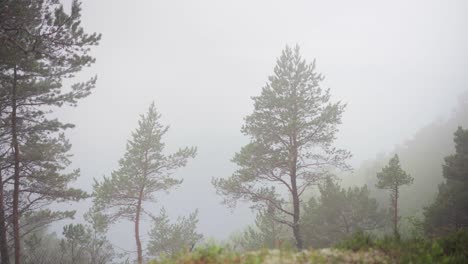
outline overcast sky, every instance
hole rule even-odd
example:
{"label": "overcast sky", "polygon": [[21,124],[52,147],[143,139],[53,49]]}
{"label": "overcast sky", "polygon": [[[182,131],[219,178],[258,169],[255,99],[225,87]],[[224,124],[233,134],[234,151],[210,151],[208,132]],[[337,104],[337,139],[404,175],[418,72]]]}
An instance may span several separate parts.
{"label": "overcast sky", "polygon": [[[200,211],[200,230],[205,236],[223,239],[252,222],[253,214],[244,206],[232,212],[222,205],[210,182],[212,177],[228,177],[235,168],[230,160],[247,140],[240,132],[243,118],[253,110],[251,97],[259,94],[285,45],[300,44],[304,59],[317,61],[317,70],[327,76],[323,87],[330,87],[334,99],[348,102],[337,144],[353,152],[353,167],[381,152],[391,151],[394,146],[410,138],[417,129],[437,119],[448,115],[456,103],[457,96],[468,88],[468,48],[467,24],[468,0],[414,1],[310,1],[219,1],[98,0],[84,0],[82,24],[87,32],[95,31],[103,34],[102,43],[94,50],[97,62],[87,74],[98,74],[97,89],[76,108],[62,110],[61,118],[76,124],[76,128],[68,134],[73,145],[74,166],[82,169],[82,176],[77,184],[90,191],[93,177],[98,179],[117,168],[117,161],[124,153],[126,141],[137,125],[137,120],[153,100],[163,116],[164,123],[171,126],[166,138],[168,152],[184,146],[198,146],[198,157],[175,174],[185,180],[180,188],[166,195],[150,210],[156,213],[161,205],[165,206],[170,216],[186,215],[197,207]],[[115,244],[131,251],[134,247],[133,236],[132,227],[127,223],[111,229],[110,236]]]}

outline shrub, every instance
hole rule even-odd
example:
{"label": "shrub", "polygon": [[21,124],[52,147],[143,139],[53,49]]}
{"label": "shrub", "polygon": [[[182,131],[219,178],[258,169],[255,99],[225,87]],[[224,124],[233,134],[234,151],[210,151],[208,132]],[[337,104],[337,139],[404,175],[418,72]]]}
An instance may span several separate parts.
{"label": "shrub", "polygon": [[337,248],[358,251],[368,250],[372,248],[383,252],[397,263],[468,263],[468,230],[462,230],[452,233],[446,236],[435,239],[423,238],[411,238],[398,240],[393,237],[385,237],[378,239],[370,234],[362,233],[364,232],[357,233],[350,238],[336,245]]}
{"label": "shrub", "polygon": [[354,250],[352,251],[366,250],[375,246],[375,240],[376,240],[374,236],[368,233],[362,232],[358,232],[349,238],[338,243],[335,247],[341,249]]}

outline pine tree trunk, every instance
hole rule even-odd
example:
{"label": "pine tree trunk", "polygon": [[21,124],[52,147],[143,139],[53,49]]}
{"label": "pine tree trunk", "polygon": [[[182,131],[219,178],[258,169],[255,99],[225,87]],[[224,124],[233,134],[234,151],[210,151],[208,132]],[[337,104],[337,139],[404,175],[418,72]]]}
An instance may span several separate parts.
{"label": "pine tree trunk", "polygon": [[398,200],[399,192],[398,187],[395,188],[394,199],[394,232],[395,238],[399,239],[398,224]]}
{"label": "pine tree trunk", "polygon": [[296,241],[296,245],[299,251],[303,249],[303,243],[300,231],[300,224],[299,222],[300,216],[299,201],[297,197],[297,189],[296,192],[296,198],[293,197],[294,214],[293,219],[293,224],[294,222],[293,229],[293,233]]}
{"label": "pine tree trunk", "polygon": [[0,246],[1,264],[10,264],[9,257],[8,247],[7,243],[6,226],[5,221],[6,221],[5,217],[4,200],[3,179],[2,180],[1,170],[0,173]]}
{"label": "pine tree trunk", "polygon": [[348,222],[346,216],[342,215],[344,216],[342,218],[345,224],[345,230],[346,234],[350,234],[350,227]]}
{"label": "pine tree trunk", "polygon": [[299,224],[300,216],[300,207],[299,196],[297,188],[297,184],[296,180],[297,176],[297,151],[294,151],[293,156],[293,160],[291,170],[291,185],[292,193],[291,191],[293,202],[293,232],[296,243],[298,250],[302,250],[303,246],[303,243],[302,238],[300,232],[300,222]]}
{"label": "pine tree trunk", "polygon": [[136,211],[135,224],[135,238],[137,247],[138,263],[138,264],[142,264],[143,262],[142,249],[139,232],[139,226],[141,210],[142,197],[142,193],[140,193]]}
{"label": "pine tree trunk", "polygon": [[16,118],[17,110],[17,69],[15,64],[14,71],[14,75],[12,89],[12,107],[11,122],[12,144],[14,151],[14,179],[13,202],[13,210],[12,214],[13,218],[13,234],[14,238],[15,260],[15,264],[21,264],[21,250],[19,226],[19,202],[20,174],[20,170],[19,166],[20,162],[20,156],[18,139],[17,122],[17,116]]}
{"label": "pine tree trunk", "polygon": [[458,207],[456,202],[454,200],[453,204],[454,214],[454,230],[458,230],[460,227],[459,220]]}

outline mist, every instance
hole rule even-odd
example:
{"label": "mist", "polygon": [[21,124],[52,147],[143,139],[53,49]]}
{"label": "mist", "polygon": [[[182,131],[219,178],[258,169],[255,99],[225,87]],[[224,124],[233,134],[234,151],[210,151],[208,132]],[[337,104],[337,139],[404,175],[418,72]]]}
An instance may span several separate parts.
{"label": "mist", "polygon": [[86,29],[103,33],[102,43],[95,51],[97,62],[92,71],[98,73],[99,83],[94,93],[77,108],[63,114],[77,127],[69,134],[73,144],[74,164],[83,171],[79,183],[83,188],[90,189],[93,177],[109,174],[124,151],[125,143],[136,124],[138,115],[143,112],[154,99],[165,121],[171,128],[166,138],[168,148],[193,144],[199,148],[199,155],[186,168],[176,173],[184,180],[184,184],[161,201],[175,217],[196,207],[200,209],[200,229],[204,234],[221,239],[252,221],[254,215],[246,208],[235,209],[234,213],[222,206],[210,182],[211,177],[228,177],[235,168],[230,161],[235,153],[248,140],[239,132],[244,118],[252,109],[251,97],[259,94],[282,48],[287,44],[300,44],[305,59],[316,59],[318,70],[326,76],[326,86],[331,88],[334,97],[348,104],[338,138],[338,145],[352,151],[352,163],[356,168],[362,161],[374,158],[379,153],[392,151],[395,146],[411,138],[419,128],[441,118],[447,117],[455,106],[459,95],[467,88],[468,80],[465,76],[468,38],[462,32],[467,22],[462,13],[468,6],[462,1],[443,4],[438,1],[393,2],[385,4],[368,1],[353,3],[332,1],[327,4],[298,1],[287,3],[279,1],[221,3],[217,1],[160,3],[149,1],[138,4],[114,0],[111,4],[101,1],[83,3],[83,22]]}
{"label": "mist", "polygon": [[[315,61],[317,72],[326,76],[320,87],[329,88],[332,100],[346,104],[334,145],[353,154],[347,161],[351,169],[337,173],[339,181],[346,187],[368,185],[374,198],[384,207],[388,205],[388,196],[375,189],[375,176],[394,154],[399,154],[402,166],[415,178],[414,184],[403,189],[403,197],[413,197],[401,206],[403,216],[422,215],[423,207],[429,205],[437,195],[437,185],[443,182],[442,171],[443,157],[454,153],[453,134],[459,125],[467,128],[466,107],[466,92],[468,88],[468,37],[466,33],[468,1],[326,1],[145,1],[82,1],[81,24],[85,31],[102,33],[102,39],[89,53],[97,60],[92,66],[81,71],[65,85],[84,81],[97,74],[96,86],[88,97],[79,101],[77,107],[66,106],[55,109],[51,116],[76,126],[64,132],[72,145],[70,170],[80,168],[80,175],[71,186],[93,193],[93,184],[119,168],[119,161],[125,154],[127,141],[138,126],[140,117],[154,101],[161,123],[170,127],[163,139],[166,153],[172,153],[185,146],[197,147],[197,155],[173,173],[174,178],[183,180],[182,184],[167,192],[157,192],[155,203],[146,203],[146,211],[157,215],[163,206],[172,221],[199,209],[197,231],[206,239],[224,242],[254,223],[257,211],[250,208],[253,203],[239,202],[235,208],[227,207],[213,185],[212,178],[229,178],[239,167],[231,160],[251,139],[241,132],[246,117],[254,111],[253,97],[260,95],[284,48],[298,45],[303,59],[310,63]],[[132,221],[122,220],[110,226],[106,236],[119,251],[128,253],[131,260],[136,258]],[[50,225],[48,229],[61,235],[63,226],[73,222],[84,222],[83,214],[92,206],[92,198],[80,201],[52,204],[53,209],[77,209],[75,220],[62,220]],[[143,216],[141,222],[141,240],[144,246],[150,239],[147,233],[151,226],[151,217]],[[430,169],[422,170],[424,159],[412,158],[419,155],[430,156]],[[67,13],[72,1],[62,1]],[[318,195],[318,188],[310,187],[311,196]]]}

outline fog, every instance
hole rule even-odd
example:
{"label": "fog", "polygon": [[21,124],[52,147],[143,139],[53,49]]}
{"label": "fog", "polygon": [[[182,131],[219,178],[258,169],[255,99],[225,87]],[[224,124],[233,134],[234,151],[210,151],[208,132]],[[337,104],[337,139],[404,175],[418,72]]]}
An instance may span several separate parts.
{"label": "fog", "polygon": [[[198,146],[198,156],[174,175],[185,180],[180,187],[165,194],[158,194],[158,202],[148,209],[156,214],[163,205],[172,219],[199,209],[199,231],[207,237],[222,240],[252,223],[255,213],[244,203],[232,210],[221,204],[222,198],[217,195],[211,181],[212,177],[229,177],[236,168],[230,160],[249,140],[240,132],[244,117],[253,112],[252,96],[258,96],[272,72],[277,59],[285,45],[300,45],[303,58],[309,61],[316,59],[317,71],[325,75],[324,86],[331,88],[332,98],[347,103],[336,145],[353,153],[350,163],[354,168],[382,153],[393,152],[395,146],[413,138],[417,130],[435,121],[448,118],[457,103],[458,98],[468,87],[468,37],[466,33],[468,2],[463,1],[216,1],[83,1],[82,25],[89,32],[100,32],[103,36],[99,46],[92,50],[98,62],[80,76],[98,75],[97,88],[75,108],[61,108],[58,114],[60,118],[77,126],[66,133],[72,144],[73,168],[81,168],[81,175],[75,186],[92,192],[93,177],[99,180],[116,169],[132,131],[137,127],[139,117],[154,100],[164,123],[171,126],[165,140],[168,153],[184,146]],[[108,234],[113,244],[128,251],[135,249],[131,222],[123,221],[111,228]],[[69,204],[84,212],[90,205],[90,201],[85,204]],[[351,185],[356,174],[350,172],[343,175]],[[149,218],[143,218],[143,230],[149,226]],[[141,235],[144,244],[148,239],[144,230]]]}

